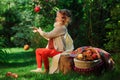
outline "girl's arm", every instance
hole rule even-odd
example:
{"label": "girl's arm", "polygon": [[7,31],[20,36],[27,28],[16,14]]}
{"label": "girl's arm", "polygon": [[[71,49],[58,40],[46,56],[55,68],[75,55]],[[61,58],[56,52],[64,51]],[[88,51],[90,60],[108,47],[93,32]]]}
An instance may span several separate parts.
{"label": "girl's arm", "polygon": [[64,27],[55,27],[52,31],[48,32],[41,31],[43,30],[40,28],[39,27],[38,31],[41,35],[42,36],[49,39],[52,38],[65,34],[66,30]]}

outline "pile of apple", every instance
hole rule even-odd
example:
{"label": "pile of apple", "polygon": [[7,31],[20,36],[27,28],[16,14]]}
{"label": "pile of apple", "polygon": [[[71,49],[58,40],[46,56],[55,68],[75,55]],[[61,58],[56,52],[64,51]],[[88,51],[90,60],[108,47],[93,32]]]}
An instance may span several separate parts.
{"label": "pile of apple", "polygon": [[81,53],[77,54],[76,58],[79,60],[90,61],[99,59],[99,57],[97,53]]}
{"label": "pile of apple", "polygon": [[18,74],[10,72],[7,72],[6,75],[6,77],[9,77],[18,78]]}

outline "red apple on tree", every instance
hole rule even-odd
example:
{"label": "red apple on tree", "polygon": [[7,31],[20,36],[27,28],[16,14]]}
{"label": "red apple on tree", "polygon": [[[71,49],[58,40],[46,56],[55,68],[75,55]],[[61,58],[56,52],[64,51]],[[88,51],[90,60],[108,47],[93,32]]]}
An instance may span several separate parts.
{"label": "red apple on tree", "polygon": [[38,6],[37,5],[34,9],[35,12],[39,12],[40,11],[40,7]]}

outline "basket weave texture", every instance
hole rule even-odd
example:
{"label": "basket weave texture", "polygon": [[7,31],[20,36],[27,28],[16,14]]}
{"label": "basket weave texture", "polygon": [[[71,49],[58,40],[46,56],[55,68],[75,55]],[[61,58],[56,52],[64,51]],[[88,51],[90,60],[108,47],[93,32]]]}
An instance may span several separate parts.
{"label": "basket weave texture", "polygon": [[75,58],[74,59],[74,63],[76,68],[85,69],[91,68],[94,67],[102,62],[102,60],[100,59],[95,60],[91,61],[87,61],[79,60]]}

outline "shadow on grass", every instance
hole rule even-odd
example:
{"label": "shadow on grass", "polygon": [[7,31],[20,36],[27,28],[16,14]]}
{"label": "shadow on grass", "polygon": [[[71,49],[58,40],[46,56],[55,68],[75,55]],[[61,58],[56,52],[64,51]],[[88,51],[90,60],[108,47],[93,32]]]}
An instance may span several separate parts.
{"label": "shadow on grass", "polygon": [[9,54],[6,55],[5,58],[6,56],[6,61],[4,62],[5,61],[0,61],[0,68],[11,67],[22,67],[30,65],[36,64],[35,57],[35,56],[34,52],[30,51],[28,52],[20,52]]}
{"label": "shadow on grass", "polygon": [[35,60],[30,60],[32,61],[24,62],[18,63],[20,62],[7,63],[0,62],[1,66],[0,64],[0,68],[5,68],[10,67],[8,68],[12,67],[16,68],[14,67],[25,67],[26,66],[35,64]]}

